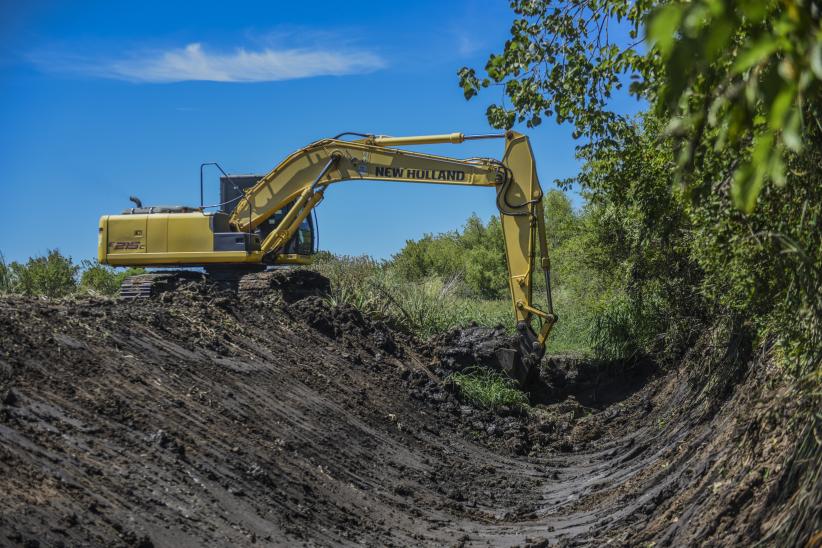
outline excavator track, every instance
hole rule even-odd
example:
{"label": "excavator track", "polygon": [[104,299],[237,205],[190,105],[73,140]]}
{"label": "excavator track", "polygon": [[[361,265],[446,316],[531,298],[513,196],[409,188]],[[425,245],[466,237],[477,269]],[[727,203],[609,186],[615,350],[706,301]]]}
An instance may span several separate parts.
{"label": "excavator track", "polygon": [[277,294],[286,302],[293,302],[309,296],[323,297],[330,294],[330,281],[322,275],[310,270],[288,268],[279,268],[266,271],[256,272],[245,269],[209,271],[205,273],[192,271],[170,271],[150,273],[131,276],[124,280],[120,289],[120,298],[127,300],[134,300],[155,298],[164,293],[172,291],[187,283],[211,283],[223,290],[232,291],[242,297],[263,298],[272,294]]}
{"label": "excavator track", "polygon": [[120,287],[120,298],[127,300],[147,299],[175,289],[182,283],[195,282],[204,280],[205,276],[203,273],[191,271],[170,271],[135,275],[125,278]]}

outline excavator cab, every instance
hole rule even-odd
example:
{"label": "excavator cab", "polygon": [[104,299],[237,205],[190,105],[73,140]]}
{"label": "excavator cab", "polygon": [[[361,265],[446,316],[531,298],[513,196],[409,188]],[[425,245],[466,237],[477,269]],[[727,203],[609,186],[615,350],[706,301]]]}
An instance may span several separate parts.
{"label": "excavator cab", "polygon": [[[316,214],[313,210],[312,213],[301,222],[293,237],[283,248],[281,253],[285,255],[293,255],[307,258],[316,253],[318,244],[318,240],[316,237]],[[293,202],[278,211],[268,219],[257,227],[261,241],[265,239],[271,231],[277,227],[294,203]]]}
{"label": "excavator cab", "polygon": [[[317,223],[316,212],[312,210],[311,214],[302,221],[291,240],[281,249],[279,262],[296,263],[306,262],[317,250],[318,242],[316,235]],[[220,178],[220,193],[221,211],[230,215],[237,206],[239,200],[246,190],[257,184],[264,175],[225,175]],[[294,206],[295,200],[286,205],[260,224],[254,231],[262,242],[280,223],[290,209]]]}

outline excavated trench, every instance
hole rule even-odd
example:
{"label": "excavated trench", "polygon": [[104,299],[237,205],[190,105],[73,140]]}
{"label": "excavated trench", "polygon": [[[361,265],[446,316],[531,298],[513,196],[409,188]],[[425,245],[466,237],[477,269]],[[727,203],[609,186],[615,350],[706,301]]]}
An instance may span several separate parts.
{"label": "excavated trench", "polygon": [[446,379],[450,372],[493,359],[493,350],[505,341],[505,333],[480,328],[453,331],[422,343],[348,307],[334,307],[315,295],[317,279],[282,293],[280,281],[263,277],[242,287],[240,297],[196,281],[151,300],[130,302],[94,298],[60,301],[8,297],[0,299],[0,542],[11,546],[392,545],[633,546],[740,545],[763,541],[792,508],[785,491],[786,458],[797,434],[784,426],[794,409],[791,395],[769,376],[766,362],[751,361],[730,390],[712,396],[682,368],[657,369],[652,363],[597,364],[577,358],[548,356],[538,383],[530,388],[533,407],[490,412],[469,405]]}

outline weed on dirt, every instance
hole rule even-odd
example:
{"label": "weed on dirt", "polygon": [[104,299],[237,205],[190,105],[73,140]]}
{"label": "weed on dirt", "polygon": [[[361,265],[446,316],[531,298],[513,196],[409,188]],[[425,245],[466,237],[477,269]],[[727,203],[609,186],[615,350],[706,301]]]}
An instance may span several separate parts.
{"label": "weed on dirt", "polygon": [[499,372],[479,367],[472,367],[461,372],[450,375],[447,380],[454,383],[459,389],[460,395],[470,402],[485,408],[496,409],[504,406],[525,409],[528,405],[528,398],[526,394],[515,386],[514,381]]}

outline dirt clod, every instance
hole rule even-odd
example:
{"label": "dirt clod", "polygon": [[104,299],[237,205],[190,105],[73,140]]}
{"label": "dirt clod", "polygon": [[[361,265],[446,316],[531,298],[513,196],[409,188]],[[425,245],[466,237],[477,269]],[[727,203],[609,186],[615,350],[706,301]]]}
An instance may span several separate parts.
{"label": "dirt clod", "polygon": [[12,406],[16,405],[18,401],[18,397],[12,388],[8,388],[5,392],[2,398],[2,403],[8,406]]}
{"label": "dirt clod", "polygon": [[285,303],[292,303],[310,296],[324,297],[330,294],[330,283],[328,279],[316,272],[305,270],[288,270],[283,269],[243,275],[238,283],[239,295],[244,298],[252,298],[269,297],[273,294],[280,296]]}
{"label": "dirt clod", "polygon": [[519,345],[516,336],[507,333],[502,327],[492,328],[473,326],[465,328],[452,329],[442,334],[432,337],[422,349],[439,363],[437,372],[442,376],[476,366],[489,368],[499,371],[503,370],[497,351],[501,349],[515,349]]}

